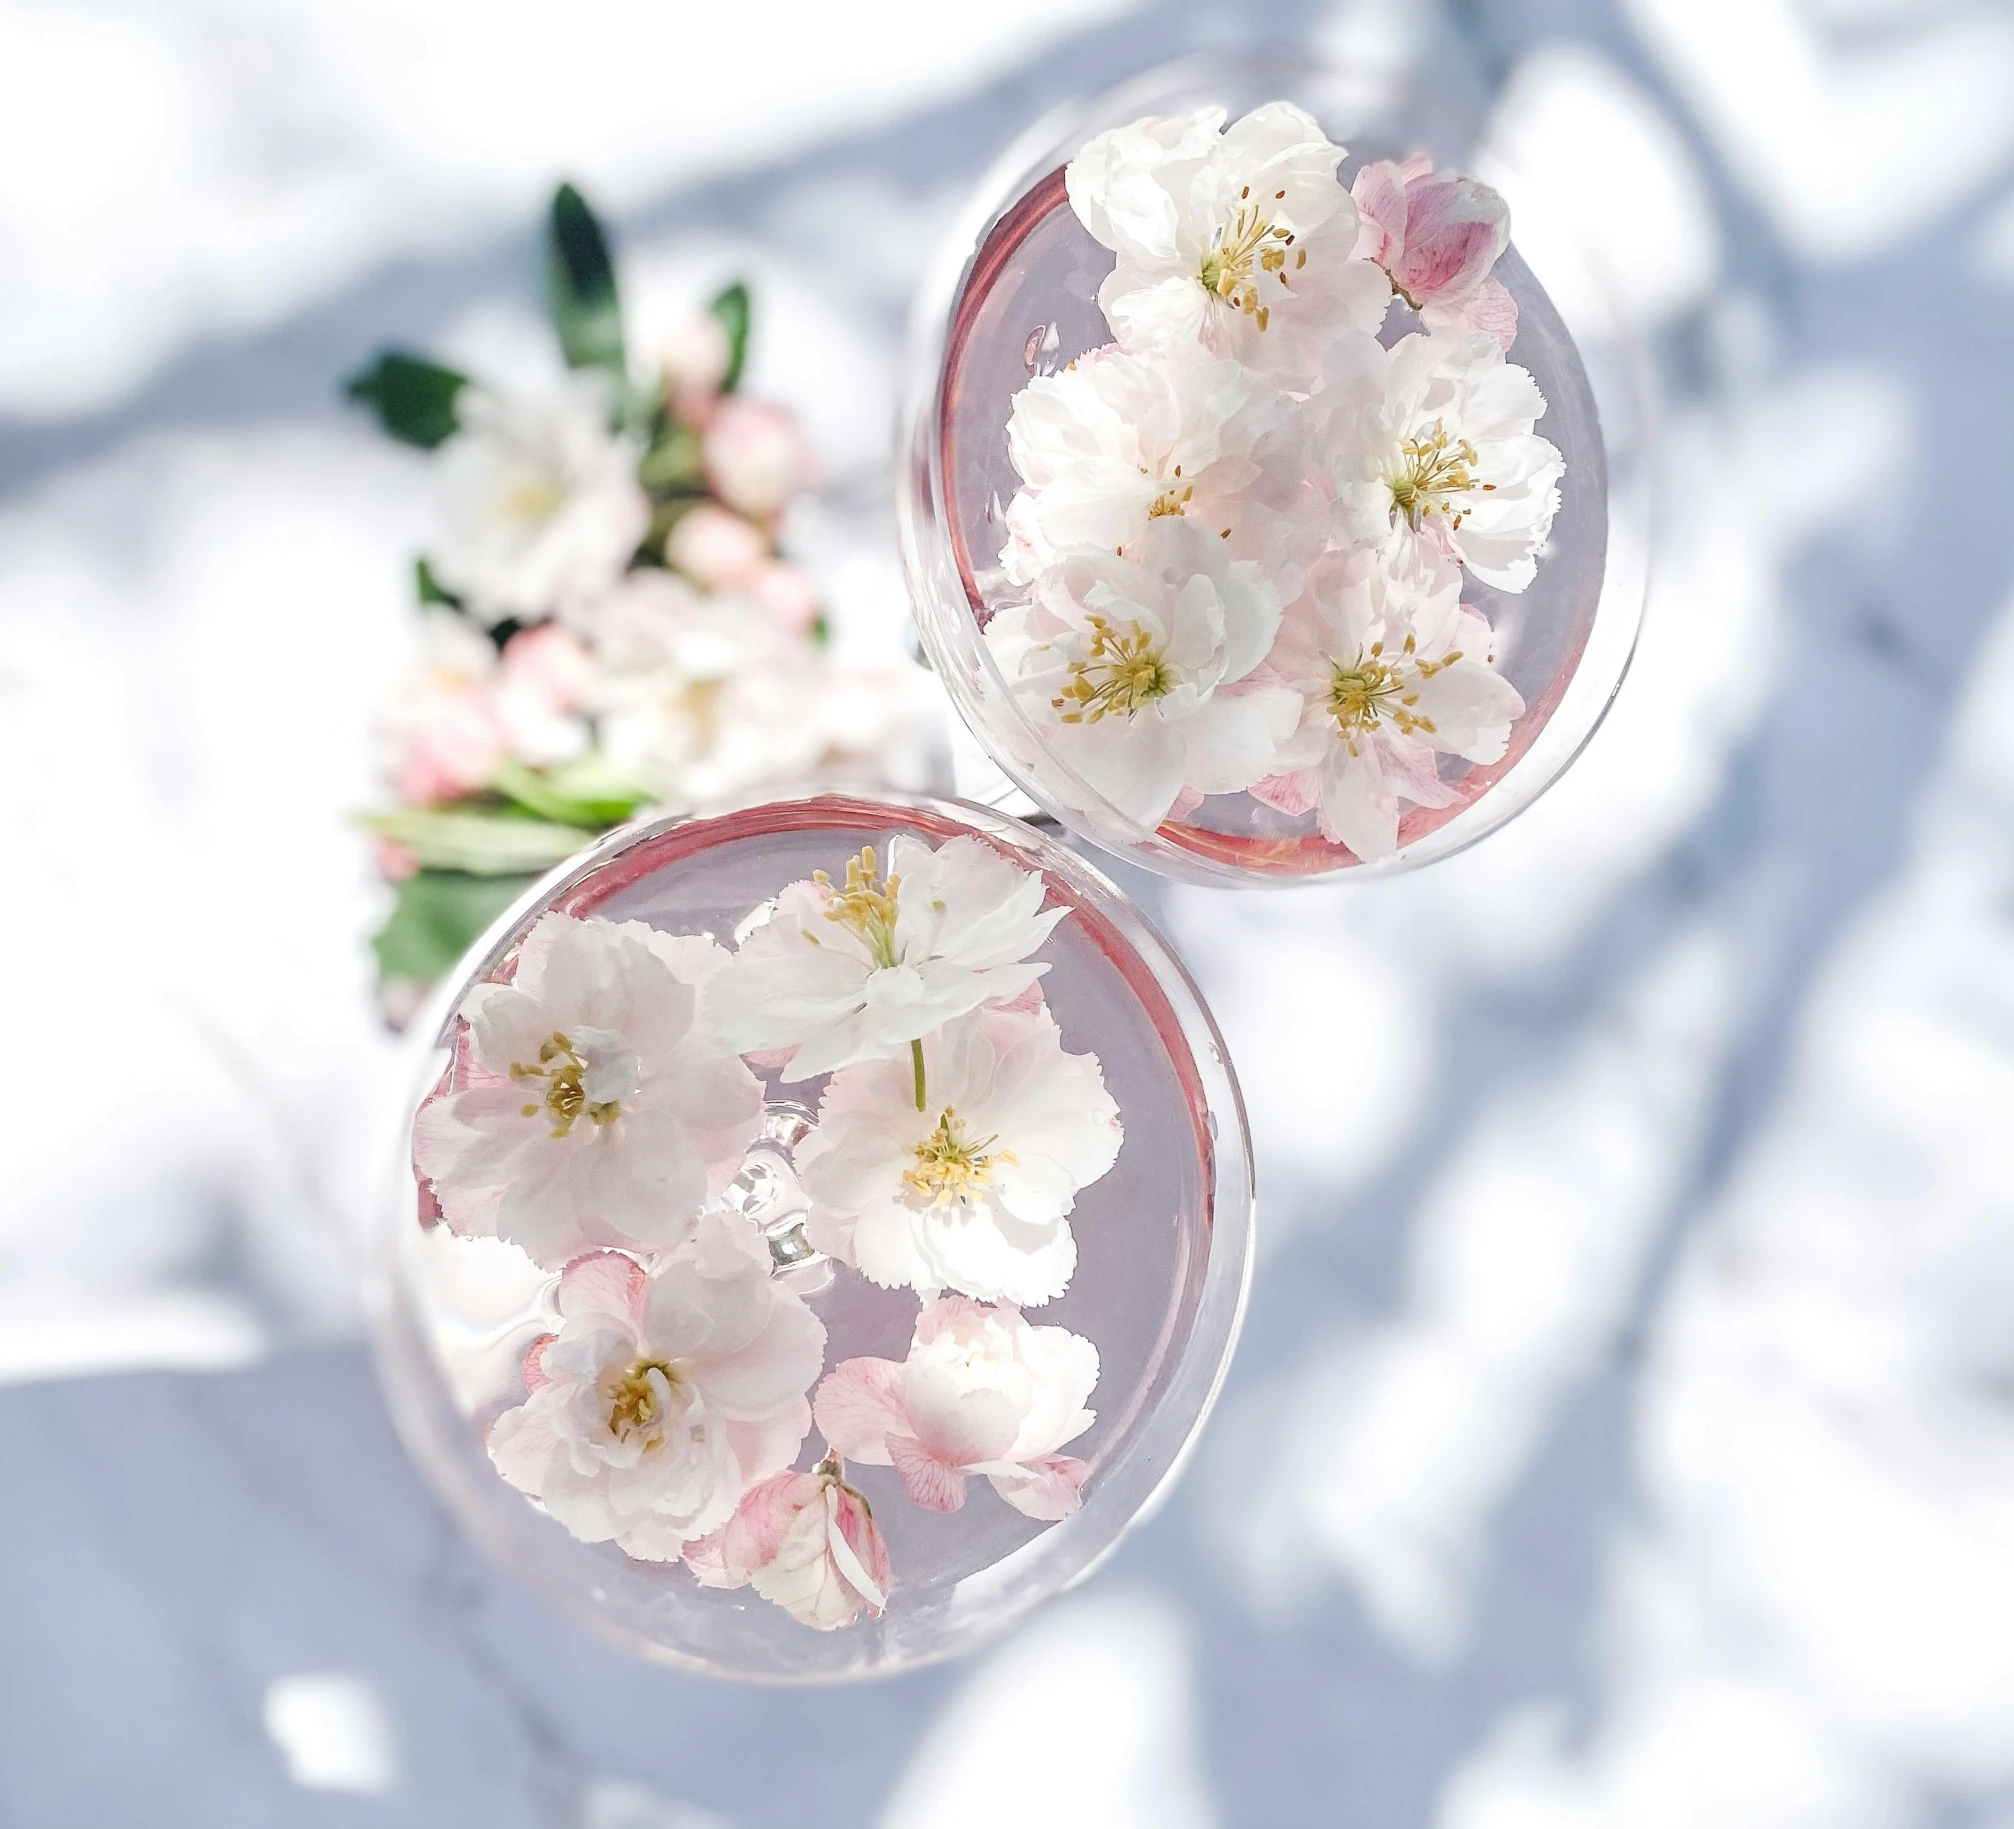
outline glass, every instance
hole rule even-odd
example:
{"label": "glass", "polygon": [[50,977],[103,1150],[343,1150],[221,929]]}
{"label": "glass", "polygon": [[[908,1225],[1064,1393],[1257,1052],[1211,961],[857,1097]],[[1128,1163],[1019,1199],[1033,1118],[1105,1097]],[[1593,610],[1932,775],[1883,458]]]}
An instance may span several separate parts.
{"label": "glass", "polygon": [[[1252,1254],[1251,1170],[1243,1110],[1221,1039],[1193,984],[1157,934],[1106,879],[1058,844],[1018,822],[971,804],[894,794],[808,793],[707,817],[666,817],[615,833],[546,878],[478,944],[414,1030],[417,1060],[399,1116],[398,1164],[376,1225],[372,1306],[381,1373],[408,1448],[473,1535],[532,1586],[612,1638],[651,1657],[729,1677],[815,1682],[884,1674],[971,1648],[1091,1570],[1165,1491],[1211,1405],[1237,1335]],[[1080,1511],[1042,1525],[976,1488],[962,1510],[938,1515],[906,1501],[891,1469],[850,1463],[845,1477],[869,1498],[897,1570],[886,1613],[834,1632],[814,1631],[749,1591],[701,1588],[681,1565],[635,1561],[610,1545],[581,1542],[493,1469],[484,1430],[523,1398],[526,1348],[555,1327],[555,1277],[508,1244],[450,1234],[411,1165],[411,1123],[424,1098],[459,1075],[456,1011],[471,987],[500,975],[532,924],[547,910],[643,922],[728,943],[753,908],[818,867],[840,876],[848,856],[912,833],[934,845],[970,834],[1043,879],[1050,902],[1071,911],[1033,956],[1051,965],[1042,987],[1067,1049],[1096,1051],[1126,1129],[1116,1166],[1079,1192],[1072,1221],[1080,1256],[1066,1293],[1026,1315],[1089,1336],[1101,1355],[1093,1427],[1068,1446],[1090,1464]],[[856,1354],[902,1359],[918,1304],[914,1291],[885,1289],[813,1255],[800,1226],[789,1153],[817,1106],[821,1080],[785,1086],[766,1073],[767,1121],[726,1201],[767,1230],[776,1275],[801,1292],[829,1330],[825,1368]],[[809,1469],[821,1448],[815,1429],[796,1464]]]}
{"label": "glass", "polygon": [[[1085,839],[1165,875],[1191,881],[1252,887],[1362,870],[1385,874],[1451,855],[1529,806],[1579,754],[1608,708],[1628,665],[1643,607],[1650,471],[1648,398],[1634,350],[1585,254],[1547,218],[1546,202],[1492,161],[1485,174],[1514,197],[1513,242],[1494,269],[1521,309],[1511,360],[1532,372],[1549,405],[1537,428],[1566,458],[1560,508],[1534,582],[1523,594],[1502,593],[1469,577],[1462,595],[1492,622],[1501,670],[1526,702],[1503,760],[1485,767],[1442,758],[1452,806],[1407,810],[1395,855],[1366,864],[1319,834],[1313,814],[1286,815],[1247,795],[1216,795],[1148,830],[1112,804],[1070,767],[1015,699],[982,633],[994,612],[1026,597],[1001,571],[1005,505],[1019,486],[1005,442],[1011,400],[1027,381],[1113,340],[1095,294],[1115,260],[1077,221],[1064,194],[1064,166],[1095,135],[1137,119],[1221,105],[1233,119],[1270,99],[1303,106],[1348,153],[1339,173],[1346,184],[1362,163],[1424,151],[1440,166],[1475,169],[1476,124],[1448,105],[1295,56],[1204,58],[1159,71],[1043,121],[1000,160],[943,249],[920,294],[907,357],[897,504],[904,563],[922,644],[962,717],[1011,785]],[[1395,300],[1383,341],[1419,326]],[[1577,321],[1570,330],[1553,297],[1571,301]]]}

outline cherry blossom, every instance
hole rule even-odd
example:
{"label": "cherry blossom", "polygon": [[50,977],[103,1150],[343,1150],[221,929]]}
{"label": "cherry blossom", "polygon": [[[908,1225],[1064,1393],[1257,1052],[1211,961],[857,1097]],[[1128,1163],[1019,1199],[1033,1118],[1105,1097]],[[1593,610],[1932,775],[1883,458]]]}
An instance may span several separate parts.
{"label": "cherry blossom", "polygon": [[893,1465],[910,1500],[927,1509],[950,1512],[963,1506],[968,1477],[983,1474],[1005,1501],[1032,1518],[1053,1521],[1077,1510],[1087,1465],[1058,1451],[1092,1425],[1094,1414],[1083,1407],[1098,1377],[1098,1356],[1091,1342],[1060,1327],[1032,1327],[1011,1304],[986,1307],[960,1296],[944,1296],[922,1310],[905,1362],[860,1357],[842,1362],[822,1381],[813,1403],[818,1426],[836,1451],[866,1465]]}
{"label": "cherry blossom", "polygon": [[1063,1293],[1075,1265],[1076,1247],[1068,1219],[1078,1191],[1111,1169],[1122,1139],[1119,1117],[1095,1056],[1065,1053],[1054,1017],[1040,1007],[1030,1011],[983,1009],[953,1021],[923,1042],[929,1101],[918,1111],[907,1061],[872,1061],[835,1073],[822,1099],[817,1128],[797,1153],[797,1166],[814,1205],[807,1233],[816,1246],[880,1284],[1036,1305]]}
{"label": "cherry blossom", "polygon": [[1228,557],[1221,541],[1177,516],[1153,522],[1127,553],[1071,559],[1057,569],[1034,608],[995,616],[987,631],[995,656],[1025,710],[1046,730],[1060,758],[1111,805],[1144,828],[1159,825],[1186,790],[1202,794],[1239,792],[1267,771],[1276,745],[1291,729],[1299,707],[1290,695],[1257,684],[1233,691],[1262,661],[1280,623],[1281,601],[1260,565]]}
{"label": "cherry blossom", "polygon": [[1032,583],[1066,555],[1124,553],[1160,518],[1183,517],[1227,540],[1233,556],[1259,560],[1284,597],[1298,590],[1297,561],[1322,538],[1319,499],[1305,488],[1300,416],[1290,401],[1236,362],[1213,357],[1199,347],[1134,355],[1114,346],[1091,352],[1057,374],[1036,377],[1016,394],[1008,427],[1009,453],[1023,484],[1010,504],[1003,567],[1016,582]]}
{"label": "cherry blossom", "polygon": [[1329,352],[1330,371],[1316,409],[1325,416],[1336,535],[1349,544],[1426,544],[1459,560],[1477,579],[1512,593],[1527,589],[1557,508],[1564,463],[1556,448],[1532,429],[1547,406],[1529,372],[1506,361],[1497,343],[1485,336],[1445,337],[1415,334],[1384,350],[1369,338],[1339,338]]}
{"label": "cherry blossom", "polygon": [[1305,596],[1291,608],[1269,665],[1301,692],[1301,725],[1280,752],[1281,770],[1252,789],[1257,798],[1290,813],[1317,811],[1321,832],[1369,862],[1394,854],[1403,806],[1443,807],[1458,797],[1437,772],[1442,753],[1485,765],[1503,757],[1511,723],[1524,709],[1519,693],[1495,671],[1488,623],[1461,603],[1461,572],[1428,549],[1392,552],[1368,550],[1338,556],[1318,566]]}
{"label": "cherry blossom", "polygon": [[690,1235],[701,1202],[733,1174],[759,1120],[762,1089],[747,1067],[718,1042],[703,1005],[703,989],[728,957],[712,940],[662,933],[642,923],[574,918],[549,911],[520,946],[514,982],[478,984],[463,1001],[470,1078],[465,1088],[432,1097],[421,1109],[414,1126],[415,1166],[431,1183],[450,1229],[468,1236],[499,1236],[555,1268],[597,1244],[649,1249],[674,1246]]}
{"label": "cherry blossom", "polygon": [[1014,997],[1049,969],[1028,959],[1067,911],[1043,908],[1043,879],[1017,867],[977,837],[959,836],[934,849],[906,832],[891,838],[884,876],[871,846],[847,863],[843,888],[822,873],[787,887],[710,991],[711,1007],[729,1043],[743,1051],[796,1050],[781,1078],[793,1082],[864,1061],[892,1058],[909,1051],[921,1076],[920,1038],[984,1002]]}
{"label": "cherry blossom", "polygon": [[1385,161],[1363,166],[1351,186],[1361,221],[1356,253],[1383,268],[1396,294],[1419,313],[1431,332],[1488,334],[1506,352],[1516,338],[1518,314],[1514,298],[1489,273],[1509,242],[1509,209],[1499,192],[1475,179],[1453,171],[1436,171],[1428,158],[1417,155],[1401,163]]}
{"label": "cherry blossom", "polygon": [[843,1464],[836,1454],[827,1454],[810,1473],[780,1473],[752,1486],[727,1524],[707,1538],[686,1546],[684,1561],[704,1587],[749,1587],[805,1624],[824,1631],[849,1626],[864,1612],[880,1616],[892,1584],[889,1553],[865,1496],[845,1482]]}
{"label": "cherry blossom", "polygon": [[401,799],[421,807],[448,801],[487,787],[510,747],[493,688],[498,662],[495,644],[461,616],[435,610],[421,615],[421,662],[396,690],[380,726],[389,769]]}
{"label": "cherry blossom", "polygon": [[825,1328],[796,1295],[771,1280],[769,1254],[759,1237],[739,1219],[709,1215],[691,1242],[651,1274],[622,1253],[596,1252],[570,1262],[557,1285],[559,1328],[534,1343],[525,1360],[526,1401],[497,1418],[487,1442],[491,1459],[506,1480],[536,1499],[577,1538],[613,1542],[632,1557],[675,1561],[686,1543],[722,1527],[749,1486],[789,1467],[810,1425],[806,1393],[823,1363]]}
{"label": "cherry blossom", "polygon": [[650,508],[635,472],[642,448],[635,436],[610,432],[603,388],[585,376],[574,376],[550,394],[504,397],[469,385],[456,402],[460,428],[438,451],[443,525],[433,564],[438,579],[484,622],[543,619],[557,607],[589,601],[615,581],[631,560],[648,529]]}
{"label": "cherry blossom", "polygon": [[1098,298],[1120,342],[1134,348],[1199,343],[1284,380],[1295,381],[1323,337],[1340,323],[1375,331],[1390,300],[1389,285],[1370,263],[1352,259],[1358,224],[1355,204],[1335,175],[1344,150],[1328,141],[1313,118],[1285,101],[1257,108],[1225,130],[1226,111],[1208,107],[1189,116],[1147,118],[1094,138],[1071,162],[1065,177],[1071,205],[1091,235],[1119,257]]}
{"label": "cherry blossom", "polygon": [[759,603],[738,595],[702,594],[681,578],[663,570],[637,570],[581,621],[599,671],[587,701],[597,717],[602,751],[616,770],[669,805],[701,805],[816,766],[827,742],[820,714],[822,677],[815,650]]}

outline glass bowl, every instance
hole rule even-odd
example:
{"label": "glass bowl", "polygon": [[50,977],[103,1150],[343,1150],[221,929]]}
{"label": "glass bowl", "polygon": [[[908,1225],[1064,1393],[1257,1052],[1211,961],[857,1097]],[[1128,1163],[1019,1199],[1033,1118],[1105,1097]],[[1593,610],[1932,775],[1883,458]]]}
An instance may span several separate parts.
{"label": "glass bowl", "polygon": [[[729,1677],[800,1683],[878,1676],[970,1649],[1090,1571],[1161,1497],[1209,1411],[1238,1332],[1252,1254],[1251,1164],[1240,1096],[1218,1032],[1190,979],[1153,929],[1105,878],[1040,832],[977,805],[889,793],[808,792],[706,817],[665,817],[616,832],[547,877],[481,940],[415,1027],[413,1077],[398,1113],[397,1165],[376,1225],[372,1309],[381,1372],[398,1426],[415,1458],[474,1537],[536,1589],[612,1639],[655,1659]],[[486,1439],[498,1416],[527,1400],[527,1349],[554,1329],[556,1277],[512,1244],[452,1232],[414,1162],[414,1117],[433,1094],[467,1083],[469,1045],[458,1013],[472,987],[513,977],[525,936],[547,911],[632,922],[727,943],[783,884],[844,866],[867,845],[883,856],[897,833],[936,847],[967,837],[1041,879],[1048,904],[1069,911],[1032,956],[1050,967],[1040,986],[1069,1051],[1096,1051],[1125,1130],[1114,1166],[1079,1192],[1072,1221],[1079,1257],[1064,1293],[1024,1316],[1090,1338],[1100,1355],[1092,1427],[1068,1446],[1087,1465],[1080,1510],[1044,1524],[1001,1502],[976,1477],[962,1510],[938,1513],[909,1502],[892,1468],[849,1463],[844,1477],[864,1494],[885,1537],[895,1572],[885,1611],[838,1630],[815,1630],[750,1590],[701,1587],[681,1563],[639,1560],[608,1544],[582,1541],[493,1467]],[[853,1354],[901,1359],[920,1298],[820,1258],[807,1241],[792,1156],[817,1110],[823,1078],[782,1084],[774,1060],[756,1059],[766,1113],[739,1175],[709,1205],[762,1232],[770,1273],[816,1313],[826,1329],[825,1371]],[[792,1465],[809,1470],[822,1447],[814,1428]]]}
{"label": "glass bowl", "polygon": [[[1490,158],[1484,174],[1514,199],[1513,240],[1494,270],[1521,310],[1511,361],[1531,371],[1548,404],[1537,428],[1565,457],[1560,506],[1531,587],[1513,596],[1466,577],[1463,598],[1491,621],[1500,668],[1526,704],[1502,759],[1486,766],[1440,759],[1452,805],[1406,810],[1395,854],[1366,863],[1319,833],[1314,814],[1288,815],[1246,794],[1213,795],[1147,829],[1088,783],[1057,751],[1049,732],[1018,703],[983,632],[996,613],[1028,599],[1001,567],[1006,505],[1019,484],[1006,444],[1010,404],[1024,384],[1114,340],[1095,294],[1116,259],[1075,218],[1065,194],[1065,166],[1093,136],[1142,118],[1220,105],[1233,120],[1270,99],[1298,103],[1348,152],[1338,174],[1346,185],[1363,163],[1427,152],[1438,167],[1478,168],[1477,124],[1448,103],[1295,56],[1206,57],[1166,68],[1045,119],[999,160],[937,258],[919,296],[907,353],[897,503],[903,559],[922,646],[968,727],[1010,784],[985,797],[1007,805],[1013,787],[1088,841],[1175,879],[1242,886],[1289,883],[1348,872],[1389,873],[1451,855],[1529,806],[1583,749],[1619,687],[1633,650],[1644,599],[1649,489],[1649,404],[1640,364],[1599,273],[1538,192]],[[1420,321],[1396,299],[1381,338],[1388,345]],[[1554,295],[1576,312],[1571,332]],[[1601,359],[1584,363],[1577,337]]]}

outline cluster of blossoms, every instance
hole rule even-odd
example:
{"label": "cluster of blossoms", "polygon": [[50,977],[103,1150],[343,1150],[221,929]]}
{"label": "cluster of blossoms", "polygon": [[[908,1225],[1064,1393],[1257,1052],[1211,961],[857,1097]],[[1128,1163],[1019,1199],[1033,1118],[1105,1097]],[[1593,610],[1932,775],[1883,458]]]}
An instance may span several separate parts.
{"label": "cluster of blossoms", "polygon": [[1078,219],[1117,259],[1098,296],[1115,339],[1017,394],[1007,434],[1020,485],[1008,510],[1003,570],[1018,592],[987,621],[987,638],[1018,699],[1084,781],[1144,828],[1189,817],[1206,796],[1246,793],[1289,815],[1314,815],[1323,836],[1368,861],[1392,854],[1405,809],[1455,804],[1441,765],[1499,761],[1524,703],[1498,671],[1488,619],[1462,599],[1469,581],[1514,593],[1529,586],[1558,504],[1561,455],[1533,430],[1546,405],[1529,373],[1505,359],[1517,333],[1517,305],[1490,271],[1509,241],[1508,210],[1495,190],[1422,159],[1366,165],[1347,189],[1337,175],[1343,154],[1299,108],[1276,101],[1227,126],[1222,109],[1140,121],[1094,139],[1067,168],[1067,193]]}
{"label": "cluster of blossoms", "polygon": [[437,538],[418,567],[421,655],[382,718],[385,779],[398,806],[371,817],[384,873],[400,885],[399,902],[376,944],[389,1007],[407,1008],[534,876],[645,806],[691,807],[815,770],[882,775],[903,727],[899,680],[833,668],[812,582],[778,550],[785,512],[814,475],[809,451],[790,412],[740,390],[749,325],[748,291],[737,284],[679,327],[640,369],[629,360],[606,242],[585,203],[568,187],[554,201],[549,252],[553,317],[569,369],[550,390],[511,396],[422,357],[388,351],[349,384],[393,436],[435,452],[440,508]]}
{"label": "cluster of blossoms", "polygon": [[[524,1401],[495,1420],[488,1444],[496,1468],[576,1536],[652,1562],[682,1562],[703,1586],[747,1587],[812,1626],[831,1629],[883,1608],[892,1581],[887,1546],[845,1463],[891,1468],[906,1498],[934,1512],[958,1510],[976,1474],[1026,1517],[1052,1522],[1077,1509],[1086,1465],[1061,1450],[1090,1426],[1099,1356],[1090,1341],[1021,1314],[1063,1293],[1075,1268],[1074,1201],[1117,1160],[1122,1126],[1095,1056],[1069,1053],[1042,996],[1040,950],[1067,910],[1044,907],[1044,883],[971,836],[931,846],[904,833],[849,860],[840,885],[823,873],[789,884],[742,923],[735,948],[639,923],[545,913],[519,944],[506,981],[480,983],[463,999],[456,1068],[415,1119],[414,1164],[451,1232],[508,1242],[550,1273],[554,1325],[525,1355]],[[729,1196],[766,1111],[762,1074],[817,1095],[816,1124],[795,1149],[811,1245],[879,1286],[915,1291],[920,1306],[905,1359],[850,1358],[825,1371],[827,1329],[755,1223]],[[794,1471],[815,1418],[827,1448],[809,1472]]]}

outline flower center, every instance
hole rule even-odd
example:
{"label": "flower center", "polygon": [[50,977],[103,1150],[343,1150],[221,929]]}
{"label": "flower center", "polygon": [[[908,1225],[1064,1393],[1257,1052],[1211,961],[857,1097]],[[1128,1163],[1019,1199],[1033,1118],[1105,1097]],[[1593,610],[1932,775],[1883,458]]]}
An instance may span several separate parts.
{"label": "flower center", "polygon": [[[1471,468],[1479,459],[1475,448],[1466,438],[1450,442],[1442,421],[1437,418],[1431,435],[1400,440],[1402,464],[1389,483],[1394,506],[1417,532],[1426,513],[1450,511],[1451,499],[1480,489],[1486,493],[1496,486],[1478,482]],[[1457,528],[1470,510],[1466,508],[1453,511],[1450,529]]]}
{"label": "flower center", "polygon": [[588,1100],[583,1082],[590,1065],[566,1034],[556,1031],[540,1047],[537,1066],[513,1062],[508,1073],[514,1081],[545,1081],[543,1100],[522,1106],[521,1116],[535,1117],[543,1109],[551,1114],[554,1124],[553,1137],[566,1137],[577,1119],[584,1115],[596,1126],[606,1126],[621,1115],[621,1102],[613,1100],[599,1102]]}
{"label": "flower center", "polygon": [[1400,735],[1437,731],[1433,720],[1412,710],[1420,698],[1416,685],[1463,658],[1457,649],[1436,662],[1416,659],[1415,638],[1409,635],[1397,662],[1384,659],[1384,642],[1375,643],[1349,666],[1332,660],[1328,705],[1341,737],[1353,756],[1360,754],[1359,738],[1377,732],[1387,721]]}
{"label": "flower center", "polygon": [[1134,621],[1120,626],[1094,614],[1089,620],[1093,638],[1087,656],[1070,663],[1071,680],[1051,702],[1065,723],[1095,723],[1110,713],[1130,718],[1145,705],[1172,692],[1176,681],[1152,635]]}
{"label": "flower center", "polygon": [[1017,1159],[1010,1152],[992,1151],[997,1135],[974,1142],[953,1109],[946,1107],[932,1133],[914,1148],[915,1165],[903,1172],[903,1184],[928,1205],[941,1206],[960,1203],[992,1185],[992,1170],[998,1165],[1013,1165]]}
{"label": "flower center", "polygon": [[547,475],[531,474],[516,482],[505,494],[502,505],[507,519],[542,523],[552,518],[564,504],[567,492],[558,481]]}
{"label": "flower center", "polygon": [[[847,860],[845,889],[830,894],[824,917],[848,928],[860,938],[878,967],[890,970],[900,964],[896,941],[901,877],[891,875],[883,882],[877,879],[877,865],[873,847],[864,847],[857,857]],[[813,872],[813,881],[830,891],[831,879],[825,871]]]}
{"label": "flower center", "polygon": [[[1283,287],[1288,286],[1287,261],[1291,250],[1295,271],[1306,265],[1306,250],[1294,247],[1295,235],[1266,216],[1260,205],[1252,204],[1249,185],[1241,191],[1240,204],[1229,220],[1219,227],[1200,264],[1198,279],[1206,291],[1253,318],[1261,332],[1269,326],[1269,308],[1260,301],[1260,281],[1269,274]],[[1272,201],[1283,200],[1285,191],[1277,191]]]}
{"label": "flower center", "polygon": [[[626,1441],[633,1433],[650,1430],[662,1420],[679,1380],[676,1370],[666,1361],[639,1358],[608,1389],[610,1433]],[[662,1428],[647,1436],[643,1444],[646,1452],[660,1446],[663,1440]]]}

